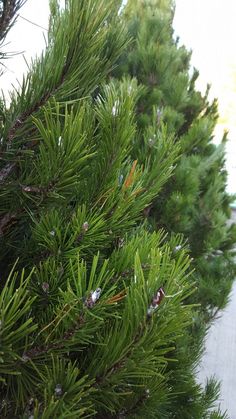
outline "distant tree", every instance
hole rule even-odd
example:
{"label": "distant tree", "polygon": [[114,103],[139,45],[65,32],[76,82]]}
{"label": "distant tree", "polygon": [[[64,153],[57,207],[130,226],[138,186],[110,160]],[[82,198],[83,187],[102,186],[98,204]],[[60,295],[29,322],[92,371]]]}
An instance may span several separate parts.
{"label": "distant tree", "polygon": [[234,246],[236,239],[236,226],[227,224],[231,214],[230,204],[234,199],[226,192],[227,176],[225,165],[225,150],[226,134],[218,147],[213,141],[214,131],[218,116],[217,101],[210,103],[208,98],[209,86],[204,96],[196,90],[195,83],[198,77],[198,72],[195,68],[190,76],[190,63],[191,55],[184,46],[179,46],[179,39],[174,37],[172,23],[175,9],[173,0],[129,0],[123,12],[123,19],[133,41],[122,56],[113,74],[119,78],[128,75],[137,79],[141,92],[136,110],[136,119],[138,126],[138,133],[133,144],[132,157],[142,162],[153,159],[160,149],[160,136],[154,132],[153,127],[161,129],[164,123],[168,135],[175,137],[175,143],[179,144],[181,156],[176,164],[173,176],[166,183],[161,193],[154,201],[147,212],[149,221],[154,229],[163,228],[170,233],[182,233],[186,239],[192,256],[195,269],[194,277],[199,291],[195,295],[195,302],[200,302],[206,319],[212,318],[217,310],[224,307],[235,275]]}

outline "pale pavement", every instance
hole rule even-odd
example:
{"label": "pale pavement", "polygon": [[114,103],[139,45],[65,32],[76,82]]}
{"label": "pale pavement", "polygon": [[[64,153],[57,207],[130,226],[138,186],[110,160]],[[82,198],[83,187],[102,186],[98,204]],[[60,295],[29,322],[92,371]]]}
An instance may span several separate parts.
{"label": "pale pavement", "polygon": [[221,383],[221,396],[219,402],[222,411],[227,410],[230,419],[236,419],[236,283],[235,281],[232,291],[229,304],[223,312],[222,310],[221,317],[215,320],[208,333],[206,341],[206,349],[200,366],[199,377],[200,382],[205,383],[206,378],[214,375]]}
{"label": "pale pavement", "polygon": [[[236,283],[235,281],[230,297],[230,301],[227,306],[219,315],[212,325],[207,336],[204,355],[201,363],[198,377],[201,383],[205,383],[206,378],[214,375],[221,383],[221,396],[219,402],[222,412],[227,409],[229,418],[232,419],[236,419]],[[234,222],[236,214],[234,211],[234,213]]]}

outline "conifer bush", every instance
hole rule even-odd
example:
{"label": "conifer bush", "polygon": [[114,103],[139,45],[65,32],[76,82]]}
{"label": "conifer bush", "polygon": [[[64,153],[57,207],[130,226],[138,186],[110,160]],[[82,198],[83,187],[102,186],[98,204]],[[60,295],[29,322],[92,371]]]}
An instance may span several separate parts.
{"label": "conifer bush", "polygon": [[[167,235],[168,231],[150,226],[147,216],[151,208],[163,194],[180,159],[181,147],[166,123],[156,124],[155,118],[148,121],[148,128],[141,136],[136,110],[145,91],[133,77],[107,81],[122,53],[133,45],[120,13],[120,2],[104,0],[67,0],[63,9],[53,0],[46,51],[32,62],[20,87],[11,92],[10,106],[2,96],[0,123],[0,271],[1,283],[0,306],[0,416],[6,418],[161,418],[224,418],[223,414],[211,411],[218,391],[218,385],[212,379],[204,389],[195,382],[195,370],[201,346],[189,333],[196,313],[191,259],[182,234]],[[142,154],[141,143],[137,156],[134,150],[140,137],[145,145],[150,140],[150,133],[158,138],[157,151],[148,158]]]}
{"label": "conifer bush", "polygon": [[208,98],[209,86],[204,96],[195,87],[199,71],[190,67],[191,55],[184,46],[179,46],[179,40],[174,33],[173,20],[175,7],[173,0],[143,0],[137,1],[129,0],[123,11],[122,19],[133,41],[127,47],[119,61],[119,64],[113,73],[118,79],[126,75],[137,79],[141,92],[136,108],[136,119],[138,130],[132,150],[132,157],[141,161],[151,160],[159,150],[159,136],[152,130],[153,124],[160,128],[164,124],[168,134],[173,136],[175,144],[180,144],[180,157],[175,165],[174,172],[158,196],[146,212],[153,229],[163,228],[170,233],[181,233],[186,239],[195,269],[193,277],[197,285],[198,292],[194,294],[194,300],[201,303],[202,313],[207,322],[214,317],[216,312],[225,306],[235,273],[234,253],[233,249],[236,239],[235,224],[228,225],[231,212],[230,205],[234,198],[226,193],[227,174],[225,168],[225,156],[224,145],[227,139],[225,134],[220,145],[214,143],[214,130],[218,116],[216,99],[211,103]]}

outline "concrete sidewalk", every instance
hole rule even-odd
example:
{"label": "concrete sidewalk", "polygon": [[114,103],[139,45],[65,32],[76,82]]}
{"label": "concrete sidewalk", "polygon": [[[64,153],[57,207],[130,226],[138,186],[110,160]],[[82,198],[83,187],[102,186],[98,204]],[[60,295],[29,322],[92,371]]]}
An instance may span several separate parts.
{"label": "concrete sidewalk", "polygon": [[221,395],[219,403],[222,411],[228,410],[229,419],[236,419],[236,283],[235,281],[230,297],[230,301],[228,305],[220,314],[220,318],[216,319],[209,331],[206,340],[206,350],[199,368],[198,378],[201,383],[206,383],[206,378],[214,375],[221,383]]}

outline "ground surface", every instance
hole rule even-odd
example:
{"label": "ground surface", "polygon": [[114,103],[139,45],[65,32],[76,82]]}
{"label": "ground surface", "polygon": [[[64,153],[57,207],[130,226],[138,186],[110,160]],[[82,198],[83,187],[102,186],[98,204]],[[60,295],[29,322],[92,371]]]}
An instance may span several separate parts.
{"label": "ground surface", "polygon": [[[228,410],[229,419],[236,419],[236,283],[235,281],[230,297],[230,301],[226,308],[219,315],[211,327],[207,336],[205,349],[205,353],[200,366],[199,377],[200,382],[205,383],[207,377],[214,375],[217,379],[221,381],[221,395],[219,403],[222,410]],[[236,222],[236,211],[234,211],[233,216],[234,222]]]}
{"label": "ground surface", "polygon": [[205,383],[207,377],[214,375],[217,379],[221,381],[221,396],[219,402],[222,410],[228,410],[229,419],[236,419],[236,283],[235,281],[232,291],[229,303],[225,310],[222,311],[221,316],[214,322],[209,331],[206,341],[206,349],[200,367],[199,378],[202,383]]}

